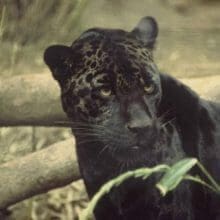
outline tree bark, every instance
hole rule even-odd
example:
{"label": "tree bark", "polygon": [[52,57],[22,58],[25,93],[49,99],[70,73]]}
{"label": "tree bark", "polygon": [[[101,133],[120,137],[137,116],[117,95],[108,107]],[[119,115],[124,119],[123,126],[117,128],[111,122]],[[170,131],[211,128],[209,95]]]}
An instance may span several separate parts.
{"label": "tree bark", "polygon": [[75,146],[75,142],[74,137],[70,139],[54,144],[45,149],[39,151],[17,159],[13,161],[10,161],[4,164],[0,165],[0,210],[5,208],[11,205],[35,195],[39,194],[44,193],[49,190],[66,185],[80,178],[80,174],[76,157]]}
{"label": "tree bark", "polygon": [[53,78],[48,74],[35,74],[33,75],[26,75],[16,76],[8,78],[1,78],[0,83],[0,126],[15,126],[28,125],[33,126],[37,125],[42,126],[60,126],[65,125],[65,123],[60,123],[68,121],[62,109],[60,98],[60,90],[57,84]]}

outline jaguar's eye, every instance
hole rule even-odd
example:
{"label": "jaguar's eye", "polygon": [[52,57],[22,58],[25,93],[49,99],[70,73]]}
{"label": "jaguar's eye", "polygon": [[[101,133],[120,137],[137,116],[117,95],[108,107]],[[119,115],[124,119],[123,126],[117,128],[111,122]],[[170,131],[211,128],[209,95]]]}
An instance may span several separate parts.
{"label": "jaguar's eye", "polygon": [[110,96],[112,92],[111,93],[111,89],[107,88],[103,88],[99,90],[101,91],[100,92],[101,96],[105,97],[109,97]]}
{"label": "jaguar's eye", "polygon": [[154,92],[155,90],[155,85],[153,84],[148,84],[150,85],[145,85],[144,87],[144,91],[148,94],[150,94]]}

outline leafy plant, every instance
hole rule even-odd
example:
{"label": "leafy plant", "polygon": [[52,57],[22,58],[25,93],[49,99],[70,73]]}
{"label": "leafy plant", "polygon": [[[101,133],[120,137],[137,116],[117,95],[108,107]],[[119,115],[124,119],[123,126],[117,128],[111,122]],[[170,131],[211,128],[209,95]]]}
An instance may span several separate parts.
{"label": "leafy plant", "polygon": [[[109,181],[101,187],[99,191],[97,192],[89,203],[87,207],[80,216],[80,220],[88,220],[92,218],[92,214],[95,207],[98,201],[114,187],[117,187],[125,181],[131,178],[140,178],[140,177],[144,180],[150,176],[155,173],[164,173],[164,174],[160,181],[156,184],[156,188],[160,191],[161,195],[164,196],[170,191],[174,190],[183,180],[188,180],[196,182],[205,186],[217,193],[220,193],[220,188],[219,184],[215,181],[204,167],[196,158],[185,158],[170,166],[163,164],[161,164],[151,168],[140,168],[133,171],[129,171],[120,175],[117,177]],[[198,176],[194,176],[187,174],[196,164],[207,178],[208,183],[204,181]]]}

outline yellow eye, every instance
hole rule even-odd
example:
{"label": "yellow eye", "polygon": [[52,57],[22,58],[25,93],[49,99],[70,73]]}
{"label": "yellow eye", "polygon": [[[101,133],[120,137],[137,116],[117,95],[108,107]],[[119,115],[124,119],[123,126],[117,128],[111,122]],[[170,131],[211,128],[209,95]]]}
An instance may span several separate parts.
{"label": "yellow eye", "polygon": [[153,84],[149,84],[151,85],[145,85],[144,87],[144,91],[149,94],[153,93],[155,89],[155,85]]}
{"label": "yellow eye", "polygon": [[100,90],[100,94],[104,97],[109,97],[111,94],[111,90],[107,88],[103,88]]}

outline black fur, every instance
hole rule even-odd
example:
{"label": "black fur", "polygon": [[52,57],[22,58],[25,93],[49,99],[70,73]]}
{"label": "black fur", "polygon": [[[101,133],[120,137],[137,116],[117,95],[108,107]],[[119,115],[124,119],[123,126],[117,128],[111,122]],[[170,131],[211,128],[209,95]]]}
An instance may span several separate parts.
{"label": "black fur", "polygon": [[[152,17],[144,17],[130,33],[122,30],[114,30],[94,28],[87,31],[69,47],[59,45],[48,48],[45,53],[44,58],[51,70],[55,79],[59,82],[61,89],[62,104],[64,109],[71,121],[71,125],[77,141],[77,152],[80,170],[86,186],[89,197],[93,196],[105,182],[125,171],[145,166],[153,166],[160,163],[172,164],[185,157],[197,157],[214,177],[220,182],[220,149],[219,144],[220,138],[219,131],[220,119],[219,115],[220,111],[219,105],[202,99],[189,88],[170,76],[162,73],[158,70],[153,60],[152,52],[158,32],[157,22]],[[128,180],[119,187],[115,188],[100,201],[95,210],[96,220],[209,220],[215,220],[220,219],[220,197],[201,186],[187,182],[182,183],[163,199],[154,186],[161,175],[156,175],[145,181],[138,179]],[[195,168],[192,173],[199,173]]]}

